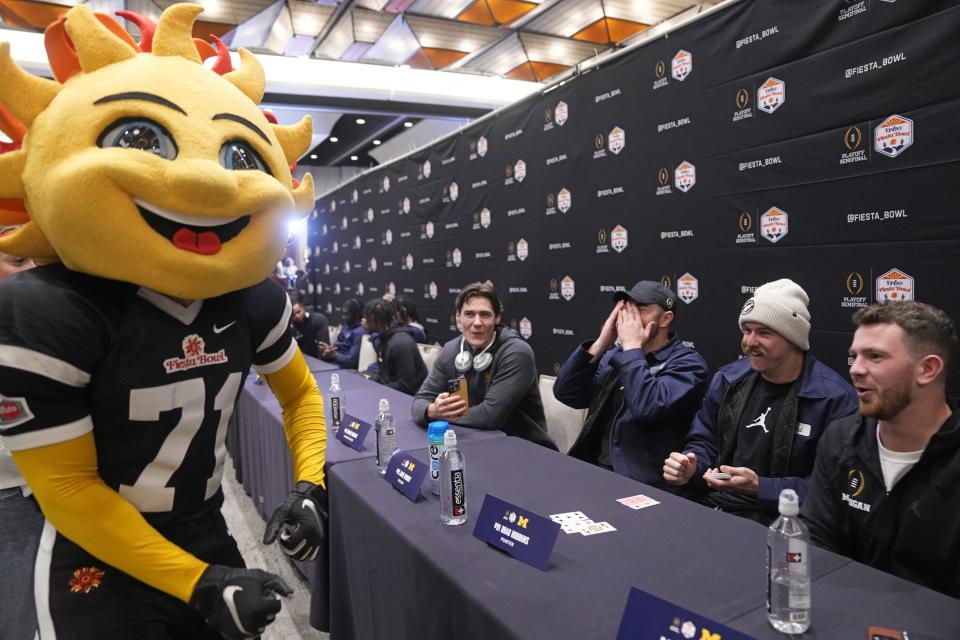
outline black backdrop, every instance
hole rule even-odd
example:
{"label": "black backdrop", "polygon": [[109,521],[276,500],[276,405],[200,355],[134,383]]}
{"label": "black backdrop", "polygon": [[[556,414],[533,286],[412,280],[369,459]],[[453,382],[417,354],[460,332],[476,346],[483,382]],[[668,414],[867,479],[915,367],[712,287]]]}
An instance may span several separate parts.
{"label": "black backdrop", "polygon": [[594,337],[610,308],[612,292],[641,279],[661,279],[680,296],[677,329],[715,367],[739,355],[738,310],[755,286],[783,276],[797,280],[811,296],[813,352],[839,371],[846,371],[853,309],[885,297],[910,297],[940,306],[960,320],[960,245],[960,2],[899,0],[742,0],[533,98],[510,107],[408,157],[365,174],[320,198],[309,225],[310,274],[316,308],[329,313],[350,297],[369,299],[390,290],[415,298],[431,342],[454,336],[453,308],[458,287],[473,280],[492,279],[504,300],[503,322],[521,330],[536,351],[540,372],[552,374],[579,341]]}

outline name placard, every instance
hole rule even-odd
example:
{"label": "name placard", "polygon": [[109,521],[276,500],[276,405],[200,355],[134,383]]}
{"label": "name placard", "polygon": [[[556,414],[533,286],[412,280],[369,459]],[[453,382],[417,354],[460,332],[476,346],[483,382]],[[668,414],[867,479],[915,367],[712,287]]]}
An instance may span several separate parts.
{"label": "name placard", "polygon": [[474,537],[484,541],[506,552],[520,561],[542,570],[547,570],[548,562],[560,530],[560,525],[549,519],[488,494],[484,500],[473,533]]}
{"label": "name placard", "polygon": [[662,599],[634,587],[630,592],[618,632],[617,640],[694,640],[756,640],[751,637]]}
{"label": "name placard", "polygon": [[348,446],[358,451],[364,450],[363,443],[372,426],[370,423],[358,419],[348,414],[343,414],[341,424],[336,433],[336,438]]}
{"label": "name placard", "polygon": [[402,451],[397,451],[391,458],[384,476],[387,481],[410,500],[415,502],[420,494],[421,487],[429,470],[429,466],[418,459]]}

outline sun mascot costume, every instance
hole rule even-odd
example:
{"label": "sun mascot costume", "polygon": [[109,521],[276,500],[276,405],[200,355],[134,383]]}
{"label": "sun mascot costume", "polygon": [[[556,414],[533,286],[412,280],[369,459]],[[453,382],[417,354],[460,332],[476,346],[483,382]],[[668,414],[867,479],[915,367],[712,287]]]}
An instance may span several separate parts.
{"label": "sun mascot costume", "polygon": [[267,278],[284,250],[289,220],[313,209],[313,184],[308,173],[301,184],[292,179],[291,166],[311,143],[311,121],[281,127],[258,107],[266,82],[257,58],[241,48],[236,70],[224,45],[194,40],[191,31],[200,6],[182,3],[166,9],[156,23],[122,11],[141,31],[138,43],[111,17],[76,6],[47,29],[45,41],[55,81],[33,76],[14,65],[8,44],[0,42],[0,126],[13,141],[0,147],[0,223],[20,227],[0,237],[1,252],[41,259],[47,265],[11,277],[0,286],[0,432],[47,518],[37,555],[34,590],[41,638],[243,638],[257,636],[274,617],[290,588],[272,574],[246,568],[220,513],[226,428],[251,364],[267,380],[283,407],[284,427],[294,462],[294,489],[267,526],[264,542],[278,538],[286,554],[302,560],[316,557],[324,532],[324,460],[326,437],[322,399],[290,332],[288,295]]}

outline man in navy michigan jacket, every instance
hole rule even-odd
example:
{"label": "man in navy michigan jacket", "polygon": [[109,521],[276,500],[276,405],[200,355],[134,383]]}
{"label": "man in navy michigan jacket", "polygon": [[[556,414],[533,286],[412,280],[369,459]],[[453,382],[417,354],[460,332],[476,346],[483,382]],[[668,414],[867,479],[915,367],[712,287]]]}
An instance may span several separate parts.
{"label": "man in navy michigan jacket", "polygon": [[807,293],[791,280],[783,279],[761,285],[743,306],[739,320],[745,357],[720,368],[712,379],[701,408],[692,423],[683,452],[672,452],[663,464],[663,478],[675,486],[689,485],[689,494],[708,505],[767,524],[776,517],[779,494],[786,487],[796,490],[802,501],[807,494],[807,481],[813,470],[817,444],[827,425],[856,411],[856,397],[852,388],[841,376],[809,354],[810,318]]}
{"label": "man in navy michigan jacket", "polygon": [[554,386],[554,397],[573,408],[590,408],[586,423],[569,454],[645,483],[663,486],[661,471],[663,457],[681,445],[691,419],[699,406],[708,369],[704,359],[670,331],[675,317],[676,297],[670,289],[657,282],[640,281],[628,292],[619,291],[614,295],[615,306],[596,340],[579,345],[560,370]]}

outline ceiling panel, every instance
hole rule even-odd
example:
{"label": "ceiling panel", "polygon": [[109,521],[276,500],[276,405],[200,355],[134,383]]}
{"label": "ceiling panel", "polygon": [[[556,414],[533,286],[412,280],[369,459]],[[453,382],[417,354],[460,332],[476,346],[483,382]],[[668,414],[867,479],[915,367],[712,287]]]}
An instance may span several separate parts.
{"label": "ceiling panel", "polygon": [[421,46],[426,48],[445,49],[463,52],[474,52],[484,47],[505,35],[503,30],[499,29],[452,21],[411,15],[406,15],[405,20],[417,38]]}
{"label": "ceiling panel", "polygon": [[465,9],[474,0],[416,0],[410,7],[408,11],[408,17],[413,14],[432,16],[453,19]]}
{"label": "ceiling panel", "polygon": [[605,51],[606,47],[555,37],[521,32],[519,36],[522,41],[523,46],[530,61],[565,65],[572,66],[586,59]]}
{"label": "ceiling panel", "polygon": [[306,1],[298,0],[293,0],[287,3],[291,10],[294,32],[299,35],[317,36],[325,25],[334,11],[334,7],[321,5]]}
{"label": "ceiling panel", "polygon": [[503,75],[520,65],[528,61],[526,52],[517,34],[512,34],[496,43],[489,49],[472,58],[464,67],[496,74]]}
{"label": "ceiling panel", "polygon": [[524,29],[564,37],[570,37],[585,27],[605,17],[604,4],[601,0],[563,0],[544,11],[537,17],[524,25]]}

